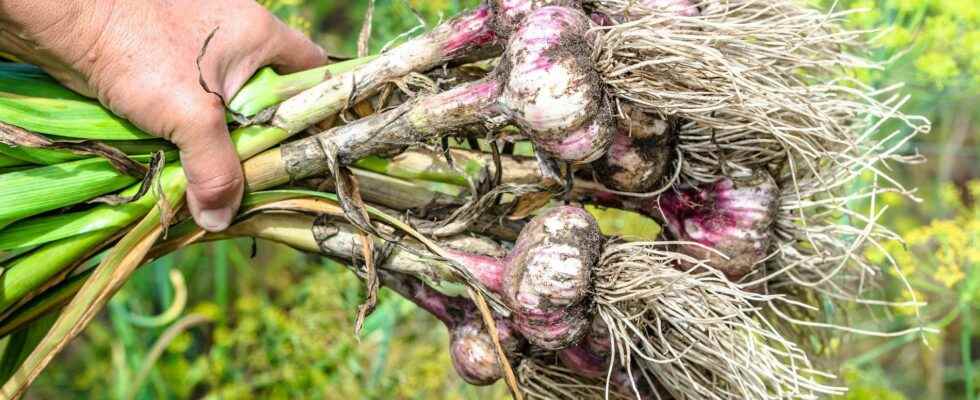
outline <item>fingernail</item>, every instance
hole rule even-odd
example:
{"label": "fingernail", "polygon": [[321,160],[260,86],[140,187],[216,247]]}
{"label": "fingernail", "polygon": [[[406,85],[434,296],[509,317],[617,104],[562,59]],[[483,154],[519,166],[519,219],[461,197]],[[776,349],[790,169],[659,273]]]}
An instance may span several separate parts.
{"label": "fingernail", "polygon": [[217,232],[222,231],[228,227],[231,221],[232,217],[231,209],[227,208],[221,209],[201,210],[198,215],[197,221],[201,227],[210,232]]}

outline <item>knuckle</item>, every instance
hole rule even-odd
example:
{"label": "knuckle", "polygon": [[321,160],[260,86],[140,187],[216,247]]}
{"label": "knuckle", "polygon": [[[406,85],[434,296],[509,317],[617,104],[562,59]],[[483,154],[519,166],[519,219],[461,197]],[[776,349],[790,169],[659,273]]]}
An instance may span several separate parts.
{"label": "knuckle", "polygon": [[179,121],[188,127],[203,129],[212,129],[225,123],[222,104],[216,97],[209,96],[197,102],[190,102],[182,103],[179,107],[176,116]]}
{"label": "knuckle", "polygon": [[197,99],[192,96],[178,96],[166,103],[164,115],[156,115],[164,126],[161,133],[167,139],[172,141],[180,147],[185,145],[194,138],[187,135],[198,135],[215,131],[225,125],[223,110],[221,103],[215,96],[207,95],[205,97],[201,96]]}

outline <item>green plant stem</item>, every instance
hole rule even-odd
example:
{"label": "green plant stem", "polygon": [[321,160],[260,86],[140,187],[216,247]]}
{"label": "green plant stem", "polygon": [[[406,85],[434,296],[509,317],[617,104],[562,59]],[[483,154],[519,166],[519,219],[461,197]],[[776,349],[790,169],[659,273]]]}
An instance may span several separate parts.
{"label": "green plant stem", "polygon": [[124,399],[135,399],[142,385],[159,358],[174,339],[181,333],[195,326],[213,322],[210,318],[197,314],[191,314],[182,318],[165,330],[153,345],[151,349],[140,365],[139,371],[133,379],[131,384],[125,394]]}
{"label": "green plant stem", "polygon": [[18,329],[28,323],[46,314],[68,302],[81,287],[87,277],[90,276],[90,272],[86,272],[74,277],[58,285],[43,296],[37,298],[29,302],[5,319],[0,325],[0,337],[3,337]]}
{"label": "green plant stem", "polygon": [[0,121],[17,126],[31,131],[72,137],[79,139],[119,139],[148,139],[152,137],[138,129],[127,121],[114,115],[95,100],[84,97],[64,87],[37,67],[32,65],[20,64],[0,63]]}
{"label": "green plant stem", "polygon": [[895,338],[869,351],[864,352],[859,356],[845,361],[846,365],[852,366],[856,368],[862,367],[866,364],[871,362],[882,356],[891,352],[913,341],[919,337],[918,335],[911,334]]}
{"label": "green plant stem", "polygon": [[[404,179],[444,183],[460,186],[468,186],[468,180],[479,180],[488,167],[492,168],[493,162],[492,155],[478,150],[451,149],[449,153],[453,160],[453,167],[448,164],[443,155],[423,150],[412,149],[392,158],[369,157],[358,161],[354,165],[359,168],[370,171]],[[544,179],[534,158],[517,156],[501,156],[502,182],[524,184],[540,183]]]}
{"label": "green plant stem", "polygon": [[[84,159],[93,157],[89,155],[79,155],[67,150],[35,148],[15,147],[0,144],[0,167],[4,166],[2,160],[5,157],[20,165],[48,165]],[[145,140],[107,140],[102,142],[131,156],[149,155],[157,151],[164,151],[176,155],[176,147],[161,139],[149,139]],[[62,138],[46,135],[54,140],[75,140],[71,138]]]}
{"label": "green plant stem", "polygon": [[99,244],[112,237],[115,232],[111,230],[100,230],[51,243],[14,261],[8,265],[0,283],[0,310],[5,310],[31,292],[40,287],[65,268],[78,260],[77,258]]}
{"label": "green plant stem", "polygon": [[269,107],[273,106],[303,91],[315,86],[339,71],[353,69],[372,60],[377,56],[368,56],[321,67],[286,75],[280,75],[271,68],[264,68],[257,72],[235,96],[228,105],[230,110],[246,117],[250,117]]}
{"label": "green plant stem", "polygon": [[[49,363],[72,339],[78,335],[139,265],[152,244],[163,233],[160,224],[161,212],[160,207],[155,207],[119,241],[94,271],[58,318],[50,330],[16,372],[3,386],[0,395],[15,398],[21,397],[29,386]],[[182,197],[182,192],[175,196],[178,203]]]}
{"label": "green plant stem", "polygon": [[182,274],[177,269],[173,269],[170,273],[168,285],[173,288],[174,294],[173,299],[164,311],[158,314],[149,316],[140,314],[136,314],[123,307],[120,315],[130,324],[136,326],[144,328],[161,328],[171,323],[179,318],[184,313],[187,302],[187,286]]}
{"label": "green plant stem", "polygon": [[476,177],[484,164],[476,160],[470,160],[460,167],[467,172],[461,173],[455,170],[440,168],[428,168],[418,165],[411,165],[404,162],[372,156],[355,162],[354,166],[370,171],[404,179],[431,181],[451,184],[459,186],[467,186],[466,176]]}
{"label": "green plant stem", "polygon": [[214,300],[222,312],[229,312],[228,306],[229,288],[228,282],[229,278],[229,263],[228,259],[229,247],[233,243],[223,242],[213,246],[214,256],[214,269],[213,273],[214,279]]}
{"label": "green plant stem", "polygon": [[[151,192],[134,202],[116,206],[101,205],[85,211],[28,219],[9,226],[0,232],[0,249],[8,250],[31,246],[41,245],[55,241],[104,230],[115,232],[131,224],[147,212],[157,202],[157,197]],[[182,192],[187,183],[179,164],[171,164],[164,168],[162,175],[162,186],[165,193]],[[138,192],[138,184],[120,192],[124,196],[130,196]]]}
{"label": "green plant stem", "polygon": [[[131,224],[151,210],[156,203],[157,196],[148,194],[138,201],[119,206],[100,206],[88,211],[25,221],[21,224],[15,224],[0,232],[0,248],[10,249],[45,244],[41,248],[12,262],[5,267],[4,279],[0,283],[0,310],[4,310],[32,291],[38,288],[91,249],[114,235],[119,230]],[[232,139],[240,158],[246,159],[285,140],[291,135],[283,129],[267,126],[251,126],[237,129],[232,133]],[[174,164],[165,168],[161,178],[165,192],[172,202],[182,200],[186,179],[179,164]],[[132,187],[123,194],[133,194],[138,188]]]}
{"label": "green plant stem", "polygon": [[964,309],[961,314],[960,341],[962,363],[965,388],[964,400],[974,400],[976,392],[974,387],[973,356],[971,346],[974,332],[973,315],[971,304],[968,301],[961,304]]}
{"label": "green plant stem", "polygon": [[[152,204],[141,203],[132,207],[136,212],[125,210],[119,218],[104,215],[108,214],[120,215],[114,207],[98,207],[94,210],[70,215],[63,215],[26,221],[24,226],[16,226],[0,231],[0,248],[6,249],[24,246],[27,239],[32,244],[40,244],[46,241],[56,240],[78,233],[92,230],[92,224],[101,225],[98,229],[106,229],[107,225],[116,228],[130,224]],[[287,139],[293,133],[273,126],[257,125],[237,129],[231,135],[240,158],[244,160]],[[294,89],[303,85],[315,85],[311,76],[326,76],[328,71],[341,72],[355,67],[369,60],[368,58],[327,66],[310,73],[287,76],[279,80],[266,79],[266,84],[251,86],[257,90],[269,85],[287,86]],[[76,191],[74,196],[44,196],[45,199],[57,200],[57,204],[44,208],[39,208],[32,202],[25,202],[24,207],[32,208],[15,216],[0,215],[0,228],[18,219],[44,211],[76,203],[95,196],[87,191]],[[133,179],[110,169],[84,180],[85,187],[99,189],[100,194],[120,188]],[[52,183],[51,188],[64,191],[63,185]],[[86,227],[79,231],[74,231],[68,227],[76,228],[80,226]],[[131,188],[126,192],[131,195],[137,191]],[[79,163],[95,162],[86,160]],[[1,212],[7,207],[0,207]],[[23,174],[31,174],[28,170]],[[43,159],[36,162],[43,163]]]}
{"label": "green plant stem", "polygon": [[[173,267],[173,259],[169,257],[160,259],[152,263],[153,284],[152,285],[155,290],[160,304],[171,304],[174,293],[172,293],[173,289],[170,284],[169,272]],[[168,236],[172,230],[172,228],[168,230]]]}
{"label": "green plant stem", "polygon": [[2,358],[0,358],[0,380],[6,381],[16,371],[18,367],[29,355],[43,338],[55,321],[57,315],[51,314],[32,322],[23,329],[19,331],[10,338],[3,352]]}
{"label": "green plant stem", "polygon": [[[98,230],[109,229],[117,230],[131,224],[148,211],[156,202],[156,197],[149,194],[134,202],[117,206],[102,205],[86,211],[25,220],[0,231],[0,249],[5,250],[40,244]],[[243,159],[248,158],[265,149],[273,146],[288,137],[285,131],[276,127],[255,126],[237,129],[231,136],[238,152]],[[165,167],[162,177],[162,185],[166,193],[182,193],[187,183],[180,165],[176,163]],[[124,196],[136,194],[138,185],[121,192]]]}
{"label": "green plant stem", "polygon": [[[11,222],[28,217],[80,203],[102,195],[116,191],[138,181],[133,177],[119,172],[106,160],[99,158],[89,158],[53,165],[42,166],[0,174],[0,220]],[[134,156],[133,160],[141,162],[149,161],[150,156]],[[165,158],[176,159],[176,153],[165,153]]]}
{"label": "green plant stem", "polygon": [[[155,208],[157,196],[149,194],[135,202],[119,206],[101,206],[89,211],[50,218],[35,231],[49,242],[37,250],[12,261],[5,269],[4,279],[0,283],[0,310],[5,310],[28,294],[37,289],[94,247],[115,235],[119,230],[131,224]],[[249,157],[283,140],[287,135],[282,129],[270,127],[248,127],[236,130],[232,136],[237,150],[243,158]],[[166,167],[162,176],[164,190],[170,202],[175,203],[182,199],[186,181],[179,163]],[[8,229],[9,233],[24,233],[17,229]],[[28,241],[20,247],[37,244]],[[0,232],[0,243],[3,243],[4,232]],[[53,230],[44,231],[43,227],[49,227]],[[129,194],[138,188],[129,188]]]}
{"label": "green plant stem", "polygon": [[5,154],[0,154],[0,168],[20,166],[23,165],[27,165],[28,163],[18,159],[4,155]]}
{"label": "green plant stem", "polygon": [[56,165],[41,167],[0,175],[0,214],[0,220],[15,220],[78,203],[95,197],[121,189],[135,182],[137,178],[117,172],[105,159],[91,158]]}
{"label": "green plant stem", "polygon": [[32,148],[14,147],[0,144],[0,155],[17,160],[26,165],[34,164],[39,165],[46,165],[57,164],[81,159],[87,157],[74,154],[66,150],[59,150]]}
{"label": "green plant stem", "polygon": [[[34,65],[2,63],[0,67],[0,120],[39,133],[82,139],[107,140],[150,140],[155,139],[126,121],[114,115],[95,100],[83,97],[62,86]],[[288,75],[279,75],[268,68],[262,70],[239,91],[230,103],[230,109],[239,114],[250,117],[320,83],[328,77],[349,71],[376,58],[372,56],[347,61]]]}

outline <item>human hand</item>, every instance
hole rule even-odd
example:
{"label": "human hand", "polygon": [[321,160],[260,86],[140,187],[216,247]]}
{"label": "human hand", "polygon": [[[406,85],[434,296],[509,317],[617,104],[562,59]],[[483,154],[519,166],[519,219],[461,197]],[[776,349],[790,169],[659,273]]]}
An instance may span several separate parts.
{"label": "human hand", "polygon": [[[114,112],[149,133],[169,140],[178,146],[188,182],[187,199],[189,208],[198,224],[209,231],[220,231],[227,227],[240,204],[243,190],[243,173],[226,127],[224,106],[216,95],[207,93],[198,82],[201,76],[211,90],[229,101],[256,70],[270,64],[284,73],[315,67],[327,61],[323,51],[300,33],[289,28],[253,0],[151,0],[129,1],[97,0],[0,0],[0,47],[27,61],[38,65],[65,85],[84,95],[96,98]],[[216,28],[220,28],[207,48],[198,70],[196,60],[208,35]]]}

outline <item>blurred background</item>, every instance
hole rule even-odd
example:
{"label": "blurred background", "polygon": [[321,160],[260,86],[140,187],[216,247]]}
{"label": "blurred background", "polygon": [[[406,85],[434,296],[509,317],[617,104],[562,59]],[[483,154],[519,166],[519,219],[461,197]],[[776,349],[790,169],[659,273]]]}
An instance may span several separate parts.
{"label": "blurred background", "polygon": [[[505,399],[506,387],[472,388],[456,377],[447,352],[448,337],[440,322],[385,291],[359,338],[353,335],[354,311],[364,296],[362,285],[340,265],[272,244],[247,240],[197,246],[143,267],[75,343],[54,362],[29,393],[29,398],[169,399],[184,398]],[[853,318],[873,318],[885,332],[921,325],[942,329],[939,335],[880,338],[840,335],[827,358],[827,365],[853,388],[845,399],[980,399],[980,222],[980,159],[980,3],[976,0],[867,0],[834,2],[822,0],[818,7],[868,10],[848,16],[851,28],[881,30],[868,56],[879,61],[892,60],[886,69],[862,74],[860,78],[879,87],[901,83],[911,98],[904,111],[929,117],[934,125],[932,134],[917,139],[915,145],[930,161],[913,167],[895,166],[894,175],[919,190],[920,203],[891,196],[883,199],[891,208],[885,219],[908,243],[889,246],[898,268],[893,268],[882,253],[869,254],[891,277],[885,295],[894,300],[909,300],[913,294],[896,278],[903,272],[918,298],[929,302],[916,319],[911,309],[894,309],[889,313],[839,309]],[[265,0],[259,2],[336,54],[353,56],[367,1]],[[429,26],[476,3],[472,0],[378,0],[372,39],[373,52],[423,23]],[[635,234],[638,227],[617,213],[604,213],[603,228],[609,234]]]}

